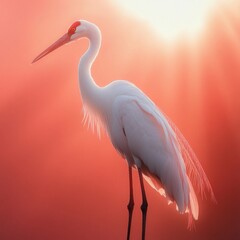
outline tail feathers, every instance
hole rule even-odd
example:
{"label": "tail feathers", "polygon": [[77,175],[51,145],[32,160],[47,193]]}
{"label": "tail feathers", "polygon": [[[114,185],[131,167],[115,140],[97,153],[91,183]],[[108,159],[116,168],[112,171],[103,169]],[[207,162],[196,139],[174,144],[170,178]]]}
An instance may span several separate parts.
{"label": "tail feathers", "polygon": [[[190,229],[194,228],[194,220],[198,220],[199,212],[199,207],[197,197],[191,182],[189,178],[187,176],[187,179],[189,187],[189,203],[187,207],[186,205],[186,212],[188,212],[188,229]],[[162,186],[160,182],[152,176],[151,175],[149,172],[145,171],[143,175],[145,180],[149,183],[148,184],[163,196],[167,198],[170,204],[174,200],[168,199],[168,196],[166,196],[166,193]],[[176,207],[178,210],[177,204]]]}
{"label": "tail feathers", "polygon": [[189,202],[190,200],[189,207],[188,224],[188,229],[192,229],[193,225],[194,227],[194,223],[193,219],[196,220],[198,220],[199,212],[199,207],[197,198],[191,182],[189,178],[187,178],[189,187]]}
{"label": "tail feathers", "polygon": [[200,191],[202,197],[205,196],[206,198],[206,192],[209,192],[210,194],[211,199],[215,202],[216,202],[216,200],[210,183],[203,169],[194,152],[185,138],[180,131],[173,122],[169,119],[167,115],[164,116],[166,117],[168,122],[172,128],[176,135],[177,140],[179,144],[179,147],[187,169],[188,175],[196,186],[198,188],[196,189]]}
{"label": "tail feathers", "polygon": [[186,178],[188,179],[189,188],[189,195],[190,205],[190,209],[194,219],[196,220],[198,219],[199,211],[199,207],[197,198],[194,190],[190,180],[189,179],[190,178]]}

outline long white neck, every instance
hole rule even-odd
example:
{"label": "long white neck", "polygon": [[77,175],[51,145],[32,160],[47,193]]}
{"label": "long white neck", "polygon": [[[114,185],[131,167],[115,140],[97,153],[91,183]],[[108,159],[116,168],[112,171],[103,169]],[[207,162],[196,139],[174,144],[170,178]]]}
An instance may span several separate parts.
{"label": "long white neck", "polygon": [[91,24],[88,29],[86,37],[89,39],[89,47],[85,54],[81,57],[79,65],[79,81],[81,94],[83,101],[83,103],[88,105],[88,106],[92,108],[97,109],[100,101],[101,93],[101,89],[95,82],[92,77],[91,72],[91,67],[99,51],[101,44],[101,35],[100,31],[95,25]]}

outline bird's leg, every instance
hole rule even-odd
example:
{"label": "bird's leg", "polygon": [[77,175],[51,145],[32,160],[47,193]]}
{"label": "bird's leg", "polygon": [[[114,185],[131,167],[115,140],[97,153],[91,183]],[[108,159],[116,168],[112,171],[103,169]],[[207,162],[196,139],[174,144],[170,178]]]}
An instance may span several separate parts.
{"label": "bird's leg", "polygon": [[130,238],[131,226],[132,219],[132,215],[134,207],[133,189],[132,174],[132,168],[129,164],[129,179],[130,195],[129,202],[127,207],[129,212],[128,225],[127,236],[127,240],[131,239]]}
{"label": "bird's leg", "polygon": [[148,204],[147,200],[144,186],[142,173],[141,169],[138,168],[139,177],[140,181],[141,190],[142,194],[142,203],[141,207],[142,213],[142,240],[145,240],[145,234],[146,224],[146,220]]}

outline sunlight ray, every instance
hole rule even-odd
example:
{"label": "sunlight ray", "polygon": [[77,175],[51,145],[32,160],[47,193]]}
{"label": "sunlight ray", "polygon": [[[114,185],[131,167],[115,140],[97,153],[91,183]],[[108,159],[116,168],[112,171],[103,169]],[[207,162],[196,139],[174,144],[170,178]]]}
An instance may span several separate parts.
{"label": "sunlight ray", "polygon": [[205,21],[216,2],[216,0],[183,0],[185,1],[171,0],[166,1],[164,0],[153,0],[149,1],[143,0],[125,0],[123,1],[117,0],[117,3],[131,13],[143,20],[148,22],[161,36],[168,40],[173,40],[178,36],[183,34],[192,37],[196,35],[201,31],[205,24]]}
{"label": "sunlight ray", "polygon": [[[217,94],[219,94],[221,100],[221,104],[228,117],[231,122],[232,126],[236,125],[236,121],[232,117],[235,111],[234,109],[235,107],[235,98],[231,95],[236,94],[236,88],[232,87],[233,83],[238,79],[239,71],[236,71],[232,64],[239,64],[239,57],[237,56],[236,49],[235,39],[232,34],[231,26],[224,19],[223,15],[219,15],[217,19],[217,25],[215,25],[215,35],[210,38],[206,44],[204,53],[202,57],[203,61],[205,61],[205,66],[207,66],[209,75],[206,81],[210,81],[209,84],[213,84]],[[227,51],[222,47],[226,45],[230,46],[231,51]],[[206,73],[206,68],[202,70]],[[224,29],[222,26],[225,24]],[[211,29],[208,30],[211,31]]]}

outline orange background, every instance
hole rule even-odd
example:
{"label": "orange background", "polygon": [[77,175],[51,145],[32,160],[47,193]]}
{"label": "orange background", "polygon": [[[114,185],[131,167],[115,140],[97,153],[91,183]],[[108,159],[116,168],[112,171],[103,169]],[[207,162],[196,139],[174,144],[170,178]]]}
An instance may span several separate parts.
{"label": "orange background", "polygon": [[[199,158],[212,184],[218,203],[214,204],[208,200],[199,200],[200,208],[199,220],[196,224],[196,231],[187,231],[187,215],[179,215],[172,206],[167,206],[167,202],[148,186],[146,188],[149,204],[146,239],[234,239],[240,239],[240,190],[239,186],[240,134],[240,9],[239,1],[215,9],[208,20],[204,30],[197,40],[191,41],[182,37],[170,45],[149,29],[145,23],[134,18],[130,14],[118,9],[113,1],[80,0],[62,1],[51,0],[45,1],[1,1],[0,21],[1,34],[0,49],[1,55],[0,108],[0,240],[31,240],[98,239],[125,239],[127,227],[128,177],[127,165],[115,151],[104,134],[101,141],[81,123],[83,115],[77,76],[77,67],[79,56],[83,54],[88,44],[87,40],[65,46],[33,65],[30,64],[33,58],[63,34],[76,19],[86,19],[94,22],[102,29],[103,41],[102,48],[93,68],[93,74],[98,85],[104,85],[115,79],[128,79],[137,85],[153,99],[160,108],[170,116],[189,141]],[[134,170],[135,202],[135,209],[133,218],[132,239],[140,239],[141,221],[141,212],[139,208],[141,201],[140,189],[136,172]]]}

